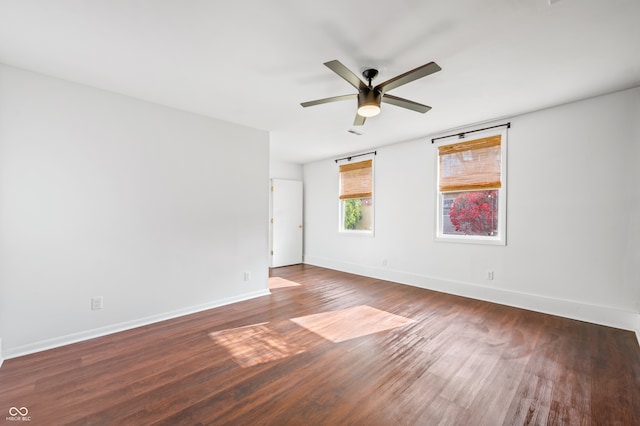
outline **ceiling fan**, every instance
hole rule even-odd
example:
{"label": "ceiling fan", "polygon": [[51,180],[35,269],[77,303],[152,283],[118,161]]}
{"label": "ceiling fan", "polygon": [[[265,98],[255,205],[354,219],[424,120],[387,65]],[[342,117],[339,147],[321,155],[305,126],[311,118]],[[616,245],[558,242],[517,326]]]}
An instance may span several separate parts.
{"label": "ceiling fan", "polygon": [[377,69],[367,69],[362,72],[363,77],[367,80],[368,84],[364,82],[354,73],[337,60],[333,60],[323,64],[359,90],[357,94],[342,95],[301,103],[302,107],[307,107],[327,103],[357,98],[358,102],[357,114],[353,124],[357,126],[363,125],[367,117],[371,117],[379,114],[381,101],[387,103],[422,113],[429,111],[431,107],[409,100],[388,94],[388,91],[441,70],[439,66],[433,61],[390,79],[373,87],[371,81],[379,74]]}

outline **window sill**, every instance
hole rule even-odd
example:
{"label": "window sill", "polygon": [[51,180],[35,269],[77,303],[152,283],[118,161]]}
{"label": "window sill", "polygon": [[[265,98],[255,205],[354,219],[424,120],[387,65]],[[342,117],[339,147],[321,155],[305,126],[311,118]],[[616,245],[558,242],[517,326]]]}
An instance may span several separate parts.
{"label": "window sill", "polygon": [[461,243],[466,244],[494,245],[498,245],[505,246],[507,241],[503,238],[497,237],[471,236],[454,235],[448,236],[442,235],[438,235],[433,239],[437,242]]}
{"label": "window sill", "polygon": [[373,237],[374,235],[374,231],[372,230],[340,230],[337,232],[341,235],[355,236],[368,237]]}

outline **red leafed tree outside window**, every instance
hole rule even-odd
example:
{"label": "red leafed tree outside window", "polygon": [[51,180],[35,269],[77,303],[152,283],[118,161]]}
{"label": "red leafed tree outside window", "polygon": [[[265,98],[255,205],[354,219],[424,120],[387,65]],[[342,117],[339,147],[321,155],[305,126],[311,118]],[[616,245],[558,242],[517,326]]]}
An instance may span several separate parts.
{"label": "red leafed tree outside window", "polygon": [[486,235],[491,236],[496,234],[498,222],[498,198],[496,190],[489,190],[485,191],[475,191],[465,192],[456,197],[451,206],[450,213],[450,220],[457,232],[461,232],[467,235]]}

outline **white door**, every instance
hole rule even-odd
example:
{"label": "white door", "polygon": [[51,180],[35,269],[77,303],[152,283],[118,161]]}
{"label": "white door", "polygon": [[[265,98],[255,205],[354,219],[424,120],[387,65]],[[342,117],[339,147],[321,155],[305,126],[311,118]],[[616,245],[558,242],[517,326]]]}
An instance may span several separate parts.
{"label": "white door", "polygon": [[302,263],[303,239],[303,187],[301,181],[278,179],[272,179],[271,195],[272,201],[271,227],[272,235],[271,266],[276,267]]}

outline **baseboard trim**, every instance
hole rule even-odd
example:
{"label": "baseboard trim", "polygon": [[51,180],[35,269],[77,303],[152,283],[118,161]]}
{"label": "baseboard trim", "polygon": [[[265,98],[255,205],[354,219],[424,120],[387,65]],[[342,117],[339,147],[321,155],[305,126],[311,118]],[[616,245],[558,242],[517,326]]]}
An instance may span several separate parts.
{"label": "baseboard trim", "polygon": [[501,289],[470,283],[450,280],[383,268],[373,267],[327,259],[319,258],[306,255],[305,263],[312,265],[394,282],[456,295],[563,317],[626,330],[634,331],[640,345],[640,316],[638,312],[605,306],[596,305]]}
{"label": "baseboard trim", "polygon": [[[206,303],[142,318],[66,335],[8,349],[2,354],[6,360],[26,355],[99,337],[171,319],[219,307],[267,295],[271,294],[269,290],[261,290],[254,292],[245,294],[238,296],[221,299]],[[2,358],[0,356],[0,366],[2,362]]]}

